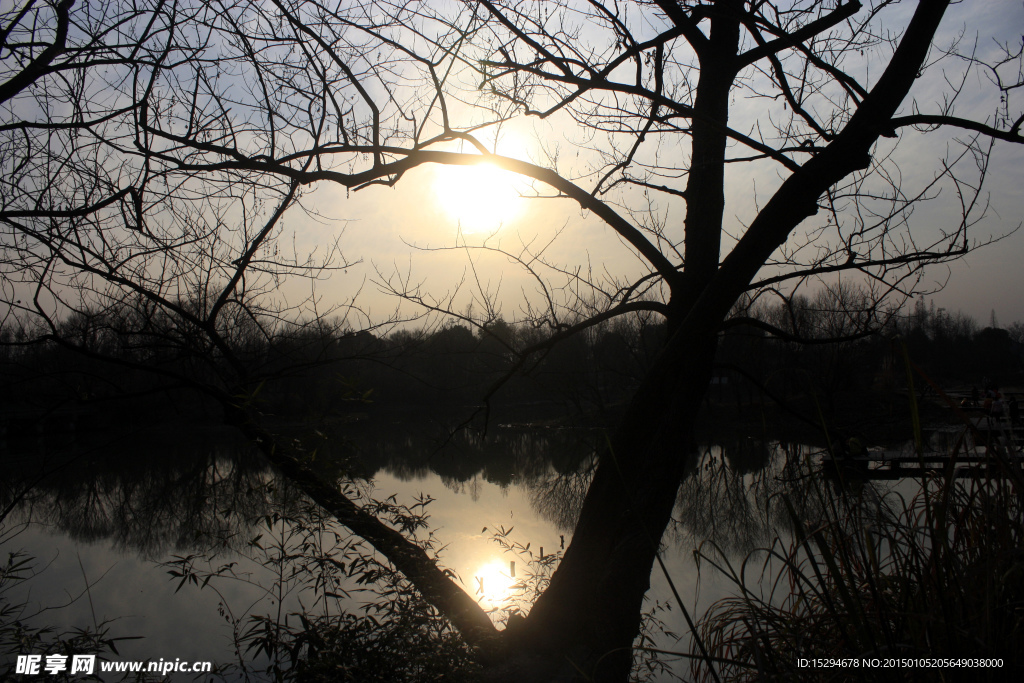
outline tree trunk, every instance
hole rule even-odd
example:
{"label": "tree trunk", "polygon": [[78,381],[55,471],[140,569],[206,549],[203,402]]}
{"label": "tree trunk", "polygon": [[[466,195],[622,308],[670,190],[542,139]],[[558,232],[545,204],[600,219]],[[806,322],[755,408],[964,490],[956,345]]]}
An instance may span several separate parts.
{"label": "tree trunk", "polygon": [[674,284],[669,310],[669,339],[637,393],[602,457],[584,502],[573,538],[551,583],[525,620],[496,635],[477,606],[402,538],[364,518],[345,501],[325,500],[344,523],[374,542],[459,629],[467,640],[490,654],[486,681],[558,681],[578,679],[615,682],[627,680],[644,600],[661,537],[668,524],[694,441],[695,419],[710,382],[719,326],[758,271],[800,222],[817,211],[817,201],[832,185],[869,164],[871,148],[908,92],[924,59],[947,2],[921,3],[886,71],[838,136],[788,178],[754,220],[726,259],[719,264],[728,97],[735,73],[739,31],[730,0],[716,4],[708,50],[701,55],[702,73],[694,106],[692,164],[687,190],[684,276],[679,287]]}
{"label": "tree trunk", "polygon": [[626,681],[632,662],[632,644],[639,630],[643,604],[661,538],[671,517],[688,458],[696,446],[693,431],[696,415],[709,387],[717,342],[717,329],[728,308],[713,317],[693,318],[690,313],[718,272],[724,205],[724,168],[730,91],[735,75],[733,64],[739,42],[739,26],[733,0],[724,0],[713,20],[707,51],[701,56],[702,68],[694,105],[690,172],[686,188],[685,245],[685,271],[669,302],[668,341],[638,391],[598,465],[571,541],[551,584],[532,609],[520,635],[507,634],[514,644],[545,655],[555,665],[552,680],[570,679],[580,672],[596,681]]}
{"label": "tree trunk", "polygon": [[[719,326],[762,265],[804,219],[817,212],[817,199],[839,180],[870,164],[870,149],[906,95],[924,58],[947,2],[921,3],[889,67],[839,136],[785,181],[724,262],[718,264],[722,209],[717,192],[696,189],[701,181],[691,172],[694,193],[687,195],[686,276],[682,292],[674,292],[669,340],[638,391],[598,467],[570,545],[550,585],[521,626],[504,636],[516,655],[494,680],[570,680],[581,675],[596,681],[626,681],[631,666],[631,645],[638,631],[642,604],[661,537],[668,522],[685,469],[685,454],[693,445],[694,419],[709,386]],[[702,107],[719,115],[729,88],[707,87],[708,98],[695,107],[693,157],[704,172],[716,173],[716,164],[724,163],[724,135],[719,146],[713,127],[697,136]],[[702,72],[714,79],[731,77],[727,66]],[[735,41],[738,34],[728,26],[717,34],[725,41]],[[726,11],[718,21],[732,21]]]}
{"label": "tree trunk", "polygon": [[[570,680],[580,672],[596,681],[622,681],[627,679],[632,660],[632,644],[639,629],[643,599],[647,591],[660,540],[671,517],[680,483],[686,472],[687,456],[695,446],[693,435],[694,420],[709,383],[716,343],[714,334],[687,335],[684,328],[671,339],[634,398],[621,425],[602,456],[586,498],[572,540],[549,587],[538,600],[524,624],[506,634],[509,646],[520,653],[520,659],[546,661],[549,672],[537,680]],[[507,678],[525,675],[517,667]]]}

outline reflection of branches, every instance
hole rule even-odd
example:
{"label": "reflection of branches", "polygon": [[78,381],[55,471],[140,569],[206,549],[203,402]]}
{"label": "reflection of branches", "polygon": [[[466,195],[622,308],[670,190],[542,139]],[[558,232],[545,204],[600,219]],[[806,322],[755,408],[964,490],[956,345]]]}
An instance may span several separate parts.
{"label": "reflection of branches", "polygon": [[[115,469],[107,473],[90,471],[90,476],[82,476],[81,468],[87,464],[95,471],[95,465],[75,457],[66,466],[52,469],[46,481],[38,482],[17,506],[18,514],[38,523],[55,526],[74,538],[88,542],[111,538],[117,548],[134,550],[148,557],[158,556],[172,549],[190,546],[200,540],[233,543],[246,534],[238,529],[239,519],[247,515],[255,516],[268,505],[265,467],[234,453],[196,450],[194,444],[185,444],[180,452],[140,461],[128,452],[119,457],[108,449],[107,459]],[[19,473],[10,471],[10,481],[21,481]],[[155,446],[146,443],[145,448],[152,452]]]}
{"label": "reflection of branches", "polygon": [[[671,530],[673,542],[685,546],[710,542],[728,557],[743,556],[766,543],[785,518],[779,495],[786,492],[794,500],[805,501],[805,496],[800,492],[812,484],[806,473],[808,455],[806,447],[790,444],[770,443],[749,439],[739,439],[733,442],[705,450],[694,471],[684,482],[680,489]],[[812,519],[815,513],[812,509],[805,509],[805,516]]]}
{"label": "reflection of branches", "polygon": [[591,459],[589,463],[584,463],[578,471],[563,472],[551,477],[546,481],[536,481],[530,488],[530,496],[531,506],[545,518],[561,530],[569,532],[575,527],[585,497],[592,478],[596,461]]}

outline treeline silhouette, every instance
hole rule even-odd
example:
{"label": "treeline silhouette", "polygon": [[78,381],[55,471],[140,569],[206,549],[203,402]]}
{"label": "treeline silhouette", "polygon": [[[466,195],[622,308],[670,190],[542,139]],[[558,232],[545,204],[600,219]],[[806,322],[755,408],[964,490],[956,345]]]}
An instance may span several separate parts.
{"label": "treeline silhouette", "polygon": [[[934,393],[931,383],[948,390],[1024,387],[1024,325],[1017,321],[1005,329],[998,326],[994,312],[987,327],[963,312],[951,313],[917,299],[910,311],[882,315],[854,307],[835,306],[836,297],[821,295],[814,298],[796,297],[787,305],[749,310],[750,322],[725,331],[718,352],[721,377],[711,394],[721,408],[735,404],[736,411],[712,410],[710,415],[728,421],[742,431],[745,418],[747,432],[763,433],[758,420],[780,419],[789,424],[796,415],[811,432],[821,432],[822,420],[844,434],[884,440],[908,437],[909,404],[904,395],[908,389],[905,357],[912,365],[916,393]],[[945,403],[938,399],[919,406],[928,419],[941,419],[940,407]],[[805,430],[800,433],[787,432],[783,437],[820,440]],[[768,322],[777,328],[778,334],[771,338],[758,324]],[[837,297],[850,303],[849,295]]]}
{"label": "treeline silhouette", "polygon": [[[603,425],[632,394],[666,333],[665,325],[650,316],[621,317],[546,347],[552,331],[498,320],[474,327],[457,321],[430,328],[392,330],[385,334],[349,330],[339,319],[295,324],[258,325],[243,317],[222,333],[242,367],[230,364],[213,348],[199,347],[196,336],[170,320],[131,325],[125,314],[107,311],[69,316],[51,329],[0,328],[0,377],[8,430],[37,414],[80,415],[84,410],[92,427],[140,418],[153,421],[219,418],[219,406],[195,389],[213,385],[281,422],[358,418],[375,413],[457,420],[484,406],[486,418],[525,423],[573,419]],[[1022,384],[1024,326],[1018,322],[1004,329],[994,319],[985,328],[965,313],[951,314],[918,301],[910,313],[882,315],[850,305],[837,306],[835,297],[824,296],[796,297],[779,306],[747,305],[721,334],[710,404],[737,409],[718,412],[728,420],[743,414],[752,405],[813,399],[828,417],[854,412],[874,394],[904,390],[906,381],[898,344],[903,343],[910,358],[937,382],[969,386]]]}

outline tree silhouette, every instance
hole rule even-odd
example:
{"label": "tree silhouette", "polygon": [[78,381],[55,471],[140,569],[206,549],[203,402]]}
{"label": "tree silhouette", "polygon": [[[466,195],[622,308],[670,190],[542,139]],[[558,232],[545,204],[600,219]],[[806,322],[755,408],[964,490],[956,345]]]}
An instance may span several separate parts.
{"label": "tree silhouette", "polygon": [[[4,195],[5,295],[18,314],[42,317],[58,341],[57,310],[82,308],[67,292],[143,312],[137,333],[217,361],[209,369],[226,377],[217,390],[233,421],[257,436],[256,415],[233,403],[229,387],[246,384],[221,322],[231,308],[259,323],[288,319],[289,306],[258,307],[286,275],[314,276],[333,262],[281,256],[274,240],[285,211],[301,209],[301,188],[327,182],[353,190],[402,182],[409,170],[427,164],[474,165],[485,161],[530,179],[537,194],[569,200],[610,227],[646,269],[631,281],[557,263],[527,246],[506,255],[534,278],[541,296],[528,321],[552,331],[545,339],[514,350],[511,372],[568,337],[621,315],[647,312],[665,319],[664,344],[601,457],[561,565],[526,619],[499,633],[475,603],[419,549],[279,450],[266,449],[277,465],[350,528],[377,546],[481,653],[494,680],[626,679],[652,566],[685,472],[697,411],[709,387],[718,336],[740,301],[792,297],[804,287],[854,272],[869,288],[853,319],[863,330],[919,289],[924,266],[961,257],[975,246],[969,231],[986,213],[982,187],[994,143],[1020,143],[1022,118],[1011,97],[1020,85],[1021,48],[1007,44],[983,50],[962,41],[938,42],[947,1],[919,2],[910,12],[892,2],[796,2],[782,5],[753,1],[594,3],[324,3],[314,0],[158,2],[121,20],[94,4],[23,5],[3,14],[5,86],[3,168],[11,168]],[[544,164],[493,154],[481,133],[523,115],[559,122],[580,164],[552,147]],[[924,180],[904,145],[935,136],[948,151]],[[451,302],[396,276],[381,284],[431,310],[450,312]],[[938,214],[938,230],[920,231],[911,213],[940,194],[955,199]],[[497,319],[490,305],[479,320],[460,319],[486,333]],[[175,324],[149,331],[157,317]]]}

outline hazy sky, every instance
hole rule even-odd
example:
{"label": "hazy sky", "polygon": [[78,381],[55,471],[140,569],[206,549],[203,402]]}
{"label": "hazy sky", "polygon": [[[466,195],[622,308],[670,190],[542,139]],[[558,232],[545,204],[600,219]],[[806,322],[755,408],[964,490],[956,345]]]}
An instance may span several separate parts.
{"label": "hazy sky", "polygon": [[[951,275],[946,289],[933,297],[937,306],[969,313],[987,325],[993,308],[1002,327],[1013,321],[1024,321],[1024,229],[998,243],[970,254],[950,268]],[[972,232],[977,239],[1012,232],[1024,219],[1024,145],[996,144],[986,185],[991,201],[989,217]],[[974,1],[952,5],[943,26],[947,36],[963,30],[965,41],[977,42],[979,54],[991,54],[997,41],[1019,45],[1024,31],[1024,4],[1020,0]],[[1011,98],[1011,111],[1015,104],[1019,111],[1023,94],[1018,91]],[[947,272],[945,268],[934,268],[934,278],[944,278]],[[989,112],[977,111],[976,115],[982,118],[992,116]],[[934,159],[926,158],[922,161],[934,164]],[[961,103],[962,108],[969,108],[971,103]],[[989,85],[982,81],[978,87],[983,88]]]}
{"label": "hazy sky", "polygon": [[[937,305],[972,314],[983,324],[988,324],[991,309],[995,309],[1000,325],[1005,326],[1014,321],[1024,322],[1024,228],[991,246],[977,250],[951,266],[949,283],[945,290],[933,297]],[[1024,148],[1007,144],[997,146],[993,155],[992,168],[987,188],[991,195],[991,208],[988,220],[974,231],[976,236],[999,235],[1015,230],[1024,220]],[[945,277],[947,270],[935,267],[935,277]]]}
{"label": "hazy sky", "polygon": [[[497,254],[462,250],[430,251],[426,249],[486,244],[520,254],[526,244],[532,253],[550,242],[546,255],[552,260],[569,268],[624,277],[644,272],[633,251],[599,220],[582,214],[568,200],[518,199],[515,179],[494,169],[429,167],[413,171],[394,188],[370,188],[350,195],[331,187],[322,187],[307,196],[307,203],[324,215],[348,221],[342,245],[348,258],[363,261],[320,288],[326,298],[348,297],[363,286],[357,302],[377,320],[395,308],[396,301],[380,294],[371,281],[385,279],[423,285],[423,291],[442,301],[463,284],[456,308],[483,292],[496,295],[505,319],[519,318],[527,297],[536,296],[538,287],[524,271]],[[1004,142],[995,145],[986,184],[990,207],[986,219],[971,229],[972,242],[1008,234],[1003,240],[972,253],[958,263],[930,267],[922,285],[929,289],[949,280],[944,290],[925,299],[951,311],[962,310],[986,325],[993,308],[1003,326],[1024,317],[1024,230],[1011,234],[1024,218],[1024,148]],[[977,41],[979,55],[994,48],[993,38],[1018,41],[1024,28],[1024,5],[1018,0],[968,2],[952,7],[944,24],[946,39],[966,28],[964,41]],[[512,156],[537,159],[538,139],[571,156],[573,132],[531,119],[516,121],[502,137],[497,151]],[[957,133],[913,137],[904,145],[899,163],[908,188],[927,181],[939,167]],[[742,220],[753,206],[755,186],[762,206],[773,180],[757,169],[740,171],[732,176],[726,222]],[[984,119],[992,113],[978,108],[990,104],[992,87],[980,77],[969,83],[955,111]],[[910,222],[916,234],[927,235],[957,219],[941,201],[917,211]],[[285,224],[296,231],[297,244],[311,248],[334,227],[315,226],[295,214]],[[921,103],[934,102],[947,72],[944,67],[914,91]],[[678,206],[665,216],[669,224],[682,222]],[[989,95],[986,105],[979,105],[985,93]]]}
{"label": "hazy sky", "polygon": [[[520,198],[540,190],[507,173],[486,166],[464,167],[423,166],[407,173],[395,188],[373,187],[351,193],[329,183],[304,189],[303,206],[323,219],[292,210],[283,218],[282,248],[322,254],[341,232],[339,243],[351,267],[318,284],[319,313],[329,304],[354,301],[360,312],[350,321],[355,328],[387,319],[400,303],[383,291],[389,287],[420,296],[422,303],[463,312],[472,302],[477,314],[490,300],[506,320],[522,319],[527,308],[549,299],[557,302],[579,295],[567,273],[612,291],[649,271],[648,267],[614,231],[567,200]],[[982,203],[989,202],[987,216],[969,230],[971,243],[1003,238],[951,265],[930,268],[918,289],[946,289],[927,298],[940,307],[967,312],[986,324],[993,308],[1002,324],[1024,319],[1024,231],[1013,233],[1024,217],[1024,145],[998,143],[992,151]],[[556,158],[559,172],[592,187],[597,154],[586,147],[608,150],[607,140],[577,127],[565,116],[543,120],[522,116],[506,124],[497,137],[486,129],[480,136],[500,154],[546,165]],[[1024,3],[1018,0],[955,3],[936,42],[944,46],[959,37],[961,53],[973,50],[980,60],[992,60],[1002,40],[1015,50],[1024,32]],[[946,161],[957,156],[964,131],[945,130],[925,135],[904,129],[896,152],[889,156],[894,141],[882,139],[875,153],[909,196],[927,188]],[[787,175],[775,161],[727,165],[724,255]],[[929,245],[957,231],[960,215],[955,185],[945,181],[935,201],[917,207],[909,222],[916,245]],[[769,131],[782,114],[782,101],[751,96],[759,78],[751,71],[733,99],[729,123],[739,131],[753,131],[763,124]],[[966,62],[935,51],[929,68],[911,91],[923,112],[936,112]],[[954,113],[967,118],[992,121],[998,96],[983,69],[976,69],[960,89]],[[682,242],[684,206],[657,198],[649,214],[633,216],[637,220],[657,219],[669,241]],[[656,152],[671,165],[682,163],[688,142],[665,133],[660,148],[643,148],[639,157],[651,162]],[[882,68],[869,49],[859,63],[853,54],[843,66],[871,85]],[[309,293],[308,284],[298,280],[285,285],[276,295],[296,303]],[[480,122],[479,112],[455,104],[449,112],[458,126]],[[885,28],[899,30],[901,15],[910,16],[914,3],[899,4]],[[793,231],[794,243],[825,222],[821,214]],[[968,156],[955,168],[963,181],[972,182],[972,159]],[[611,198],[640,206],[646,198],[635,193]],[[1018,111],[1024,91],[1011,92],[1010,112]],[[588,26],[580,40],[605,39]],[[402,312],[407,316],[423,310],[407,303]],[[563,271],[549,270],[536,258],[542,251],[546,262]],[[735,146],[729,153],[746,156],[750,151]],[[461,96],[475,98],[475,86]],[[659,30],[646,24],[641,31]],[[230,87],[241,88],[244,78]]]}

